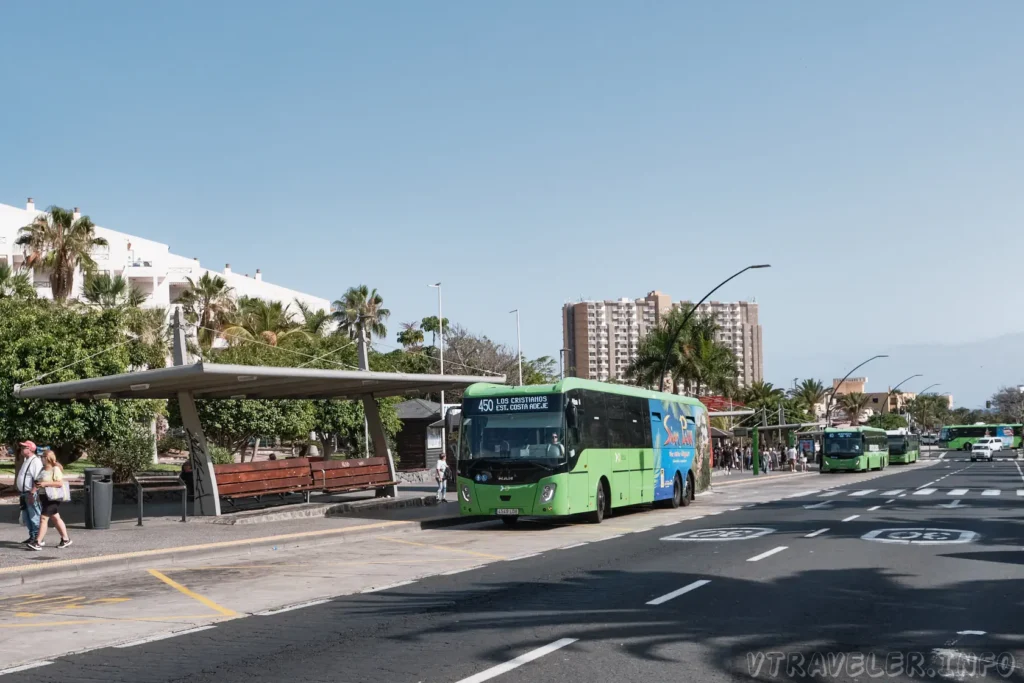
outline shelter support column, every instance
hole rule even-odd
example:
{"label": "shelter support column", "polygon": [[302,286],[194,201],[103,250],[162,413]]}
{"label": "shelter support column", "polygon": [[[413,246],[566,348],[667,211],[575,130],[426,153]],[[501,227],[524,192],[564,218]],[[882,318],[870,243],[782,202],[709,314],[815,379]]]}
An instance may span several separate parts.
{"label": "shelter support column", "polygon": [[194,502],[193,515],[198,516],[219,516],[221,512],[218,488],[212,461],[209,456],[206,440],[193,397],[192,392],[178,392],[178,399],[181,416],[189,448],[193,482]]}
{"label": "shelter support column", "polygon": [[[397,481],[397,474],[392,455],[387,440],[376,399],[372,395],[362,398],[368,428],[374,450],[373,457],[385,457],[388,466],[389,480]],[[377,488],[377,497],[397,496],[397,484],[384,487]]]}

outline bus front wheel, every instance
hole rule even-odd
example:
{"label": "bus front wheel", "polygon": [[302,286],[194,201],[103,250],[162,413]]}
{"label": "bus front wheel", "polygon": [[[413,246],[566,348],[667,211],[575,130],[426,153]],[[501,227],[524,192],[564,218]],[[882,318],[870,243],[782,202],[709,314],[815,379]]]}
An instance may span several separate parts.
{"label": "bus front wheel", "polygon": [[589,513],[589,521],[596,524],[600,524],[603,520],[605,516],[607,503],[607,499],[604,482],[600,480],[597,485],[595,496],[595,510]]}

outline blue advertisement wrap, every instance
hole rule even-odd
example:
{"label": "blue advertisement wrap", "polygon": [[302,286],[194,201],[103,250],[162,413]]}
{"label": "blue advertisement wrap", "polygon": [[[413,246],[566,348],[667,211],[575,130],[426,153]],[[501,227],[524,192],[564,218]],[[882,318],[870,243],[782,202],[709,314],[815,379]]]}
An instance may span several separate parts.
{"label": "blue advertisement wrap", "polygon": [[696,452],[703,440],[706,441],[706,419],[701,409],[689,405],[650,399],[651,424],[655,457],[654,478],[654,500],[669,500],[673,494],[673,481],[677,471],[683,476],[692,468]]}

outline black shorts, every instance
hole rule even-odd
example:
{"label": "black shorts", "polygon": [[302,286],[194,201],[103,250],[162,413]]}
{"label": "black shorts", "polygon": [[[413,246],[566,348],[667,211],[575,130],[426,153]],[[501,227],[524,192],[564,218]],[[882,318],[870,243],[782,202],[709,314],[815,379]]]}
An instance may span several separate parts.
{"label": "black shorts", "polygon": [[49,517],[58,514],[61,501],[52,501],[44,497],[40,497],[41,511],[41,515]]}

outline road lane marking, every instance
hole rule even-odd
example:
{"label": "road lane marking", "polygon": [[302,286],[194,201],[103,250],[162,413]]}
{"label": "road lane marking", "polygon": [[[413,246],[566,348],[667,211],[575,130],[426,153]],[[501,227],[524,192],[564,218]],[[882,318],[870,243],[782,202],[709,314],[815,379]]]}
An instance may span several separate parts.
{"label": "road lane marking", "polygon": [[176,582],[169,577],[155,569],[149,569],[148,573],[185,595],[195,600],[226,617],[231,617],[238,616],[238,613],[233,610],[224,607]]}
{"label": "road lane marking", "polygon": [[509,558],[505,561],[515,561],[538,556],[542,553],[538,552],[534,552],[536,553],[532,553],[515,556]]}
{"label": "road lane marking", "polygon": [[839,495],[845,492],[842,490],[833,490],[831,491],[827,491],[819,495],[819,497],[827,497]]}
{"label": "road lane marking", "polygon": [[842,520],[842,522],[848,522],[853,520],[859,517],[861,515],[852,515]]}
{"label": "road lane marking", "polygon": [[969,489],[964,489],[954,489],[949,491],[947,495],[952,496],[961,496],[966,495],[969,491]]}
{"label": "road lane marking", "polygon": [[708,580],[698,580],[688,585],[647,602],[646,605],[653,606],[660,605],[684,594],[690,592],[711,582]]}
{"label": "road lane marking", "polygon": [[958,631],[956,635],[970,635],[981,636],[986,635],[986,631],[974,630],[966,630],[962,631]]}
{"label": "road lane marking", "polygon": [[987,489],[982,492],[982,496],[998,496],[1001,494],[1001,490],[997,489]]}
{"label": "road lane marking", "polygon": [[439,545],[429,544],[390,537],[380,536],[379,539],[398,543],[441,550],[497,560],[503,560],[508,558],[506,556],[502,556]]}
{"label": "road lane marking", "polygon": [[457,569],[447,571],[440,574],[440,575],[445,576],[449,576],[469,571],[477,568],[481,565],[474,565],[474,566]]}
{"label": "road lane marking", "polygon": [[408,580],[393,583],[377,587],[373,587],[360,591],[360,593],[365,594],[379,592],[395,588],[412,584],[416,582],[415,580]]}
{"label": "road lane marking", "polygon": [[828,531],[830,528],[823,528],[808,534],[803,537],[807,538],[813,538],[818,536]]}
{"label": "road lane marking", "polygon": [[894,490],[885,491],[879,495],[886,496],[895,496],[903,492],[905,490],[903,489],[896,489]]}
{"label": "road lane marking", "polygon": [[867,511],[875,511],[879,509],[880,509],[881,506],[879,504],[878,506],[874,506],[868,509]]}
{"label": "road lane marking", "polygon": [[933,482],[928,482],[928,483],[918,487],[917,486],[918,490],[927,488],[928,487],[936,483],[936,481],[931,481]]}
{"label": "road lane marking", "polygon": [[574,638],[564,638],[547,645],[530,651],[508,662],[490,668],[472,676],[462,679],[455,683],[481,683],[513,670],[525,664],[572,644],[578,640]]}
{"label": "road lane marking", "polygon": [[777,547],[748,559],[747,562],[756,562],[776,554],[785,550],[788,546],[779,546]]}
{"label": "road lane marking", "polygon": [[52,661],[45,660],[8,668],[0,670],[0,675],[19,672],[41,667],[52,664]]}
{"label": "road lane marking", "polygon": [[934,488],[924,488],[922,489],[918,489],[912,494],[916,496],[921,496],[930,495],[936,492],[938,490]]}
{"label": "road lane marking", "polygon": [[1018,489],[1016,493],[1017,493],[1018,496],[1024,496],[1024,489]]}
{"label": "road lane marking", "polygon": [[1022,480],[1023,482],[1024,480],[1024,470],[1023,472],[1020,465],[1018,462],[1014,461],[1014,463]]}
{"label": "road lane marking", "polygon": [[859,490],[851,493],[850,496],[865,496],[877,490],[873,489],[868,489],[866,490]]}
{"label": "road lane marking", "polygon": [[890,504],[896,501],[894,500],[896,499],[890,499],[885,501],[885,504]]}
{"label": "road lane marking", "polygon": [[580,543],[571,544],[571,545],[563,546],[559,549],[567,550],[565,549],[571,549],[581,547],[586,545],[590,542],[578,542]]}
{"label": "road lane marking", "polygon": [[199,632],[215,628],[213,624],[189,629],[167,633],[158,634],[134,641],[113,646],[116,648],[127,648],[180,636]]}
{"label": "road lane marking", "polygon": [[597,540],[609,540],[619,538],[620,538],[625,534],[615,534],[617,535],[608,536]]}
{"label": "road lane marking", "polygon": [[308,607],[310,607],[330,602],[330,599],[320,599],[287,606],[275,609],[267,610],[255,613],[258,616],[271,616]]}

